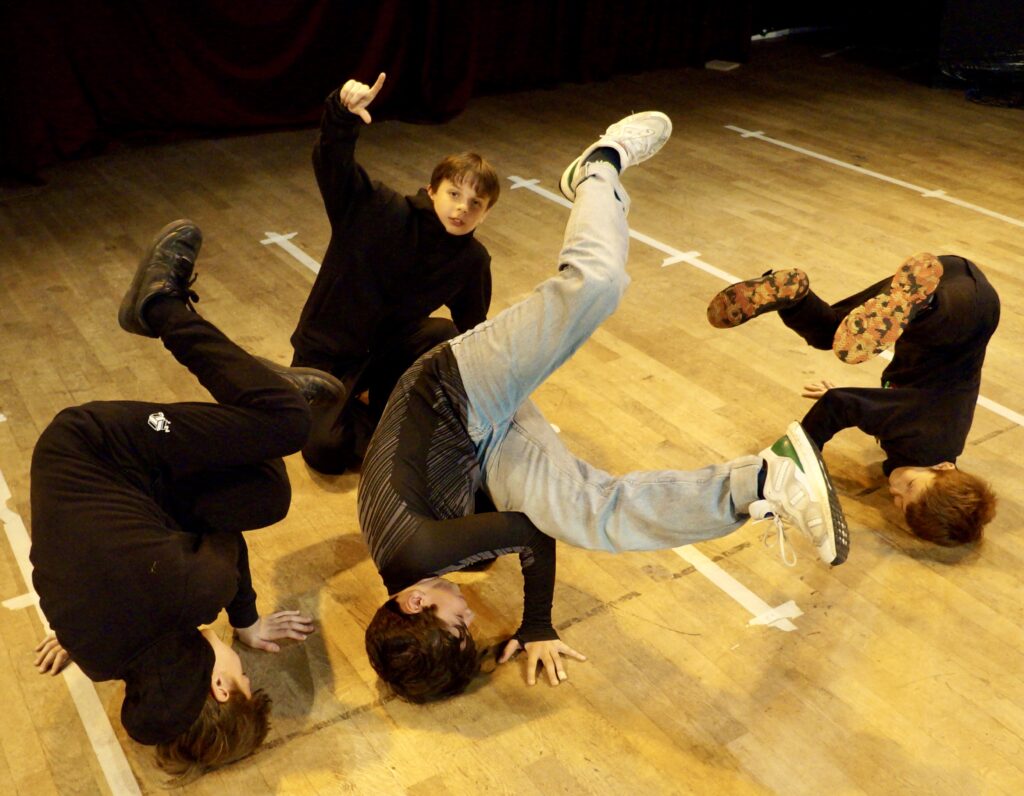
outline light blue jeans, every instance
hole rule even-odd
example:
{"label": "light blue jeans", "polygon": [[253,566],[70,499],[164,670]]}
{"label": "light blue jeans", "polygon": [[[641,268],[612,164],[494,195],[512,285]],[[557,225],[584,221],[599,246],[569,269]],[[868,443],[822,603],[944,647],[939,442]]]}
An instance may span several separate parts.
{"label": "light blue jeans", "polygon": [[600,163],[586,165],[589,175],[580,183],[565,233],[558,274],[539,285],[527,298],[450,342],[468,395],[468,429],[481,464],[485,486],[498,510],[523,511],[543,533],[572,545],[593,550],[621,551],[671,548],[728,534],[744,523],[749,504],[757,499],[757,476],[763,460],[753,455],[698,470],[633,472],[617,478],[573,456],[528,396],[584,343],[603,320],[614,312],[630,280],[625,271],[628,249],[628,229],[624,210],[629,200],[613,167]]}

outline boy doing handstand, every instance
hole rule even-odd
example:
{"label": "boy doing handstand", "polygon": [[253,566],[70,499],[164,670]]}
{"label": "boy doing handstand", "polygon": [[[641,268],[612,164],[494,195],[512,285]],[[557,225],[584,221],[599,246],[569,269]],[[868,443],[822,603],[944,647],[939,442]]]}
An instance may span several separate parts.
{"label": "boy doing handstand", "polygon": [[163,228],[142,260],[121,305],[119,323],[126,332],[156,338],[212,395],[216,402],[96,401],[62,410],[41,434],[32,456],[31,479],[33,584],[54,635],[37,647],[39,671],[56,673],[72,659],[93,681],[124,680],[126,689],[120,717],[129,735],[139,743],[157,745],[157,761],[170,772],[187,778],[248,755],[263,741],[268,729],[269,697],[251,685],[236,651],[206,626],[224,609],[239,639],[247,646],[276,653],[279,638],[305,639],[313,629],[312,620],[294,609],[259,615],[243,532],[271,525],[286,516],[292,491],[281,457],[299,451],[310,430],[310,404],[338,402],[344,390],[332,376],[309,369],[283,368],[250,356],[192,309],[191,275],[202,237],[196,225],[182,219]]}
{"label": "boy doing handstand", "polygon": [[841,360],[856,365],[894,345],[892,361],[883,371],[879,388],[836,387],[825,381],[806,385],[803,395],[818,400],[801,422],[820,449],[843,428],[855,427],[876,438],[887,456],[882,465],[895,503],[916,536],[947,547],[977,541],[995,512],[996,497],[984,481],[956,467],[974,416],[987,344],[999,322],[1000,304],[998,295],[978,266],[960,256],[920,254],[907,259],[893,275],[831,306],[810,290],[807,274],[798,269],[778,270],[725,288],[710,302],[707,315],[713,327],[735,327],[765,312],[777,311],[781,320],[815,348],[832,349]]}
{"label": "boy doing handstand", "polygon": [[[669,137],[672,125],[664,113],[648,112],[621,119],[567,168],[560,186],[573,203],[556,274],[503,313],[422,356],[404,375],[392,395],[367,452],[359,488],[360,526],[389,594],[366,630],[367,652],[376,671],[401,697],[419,702],[461,693],[480,667],[469,627],[474,616],[458,589],[441,576],[506,553],[518,553],[524,576],[524,619],[514,638],[502,648],[500,663],[524,647],[528,655],[528,682],[533,682],[540,662],[553,685],[567,677],[561,656],[583,657],[560,640],[551,622],[556,539],[585,549],[612,551],[665,549],[719,537],[734,531],[751,516],[786,518],[804,530],[825,562],[838,565],[847,557],[848,541],[844,517],[816,449],[796,422],[765,452],[694,471],[635,472],[616,478],[573,456],[528,396],[582,345],[617,306],[627,285],[628,197],[619,180],[619,172],[654,155]],[[478,512],[474,499],[480,491],[493,503],[492,510]]]}

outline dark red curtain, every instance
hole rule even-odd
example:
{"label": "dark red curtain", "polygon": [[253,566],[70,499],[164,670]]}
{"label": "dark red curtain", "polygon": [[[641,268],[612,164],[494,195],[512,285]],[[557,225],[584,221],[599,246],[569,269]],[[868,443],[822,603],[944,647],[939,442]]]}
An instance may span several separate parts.
{"label": "dark red curtain", "polygon": [[314,122],[327,93],[350,75],[371,82],[380,70],[390,77],[375,106],[375,117],[435,122],[457,115],[475,93],[602,79],[617,73],[701,63],[710,57],[744,60],[749,50],[751,0],[521,0],[332,2],[328,0],[195,0],[188,2],[133,0],[9,0],[0,15],[0,170],[28,177],[60,159],[94,151],[113,139],[142,134],[211,134]]}

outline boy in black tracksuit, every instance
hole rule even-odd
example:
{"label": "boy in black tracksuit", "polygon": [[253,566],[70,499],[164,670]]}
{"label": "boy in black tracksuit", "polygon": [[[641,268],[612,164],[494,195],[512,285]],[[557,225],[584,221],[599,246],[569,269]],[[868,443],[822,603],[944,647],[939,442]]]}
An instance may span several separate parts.
{"label": "boy in black tracksuit", "polygon": [[[393,386],[411,363],[433,346],[485,321],[491,297],[490,256],[472,234],[499,196],[497,176],[485,160],[470,153],[446,158],[433,172],[430,187],[405,197],[369,177],[353,156],[360,126],[371,121],[366,108],[384,83],[383,73],[372,87],[351,80],[328,97],[319,136],[313,151],[313,166],[331,226],[331,241],[292,338],[294,366],[308,366],[331,372],[344,383],[349,393],[344,404],[329,411],[314,410],[313,429],[302,456],[320,472],[338,473],[358,464]],[[442,305],[449,307],[451,320],[429,316]]]}
{"label": "boy in black tracksuit", "polygon": [[57,673],[70,658],[93,680],[123,679],[127,685],[121,719],[132,738],[147,744],[168,743],[188,731],[207,701],[238,690],[253,698],[242,670],[224,673],[223,660],[237,664],[237,655],[211,633],[198,630],[226,607],[231,625],[249,646],[276,652],[275,638],[304,638],[312,629],[311,619],[291,610],[260,617],[250,576],[246,543],[241,532],[267,526],[286,516],[291,488],[281,457],[297,451],[306,440],[310,422],[309,399],[340,398],[342,388],[325,374],[269,367],[243,351],[190,308],[188,281],[201,240],[199,229],[183,220],[163,229],[140,266],[119,317],[123,329],[162,340],[165,347],[196,376],[218,403],[93,402],[62,410],[42,433],[32,456],[31,478],[33,583],[56,638],[40,644],[39,670]]}
{"label": "boy in black tracksuit", "polygon": [[[892,362],[883,371],[880,388],[835,387],[826,382],[805,386],[805,396],[819,399],[800,423],[821,448],[843,428],[856,427],[877,439],[887,457],[882,466],[895,499],[915,533],[944,545],[975,540],[994,513],[994,496],[980,480],[956,470],[956,460],[963,451],[975,411],[987,344],[999,323],[1000,298],[979,267],[964,257],[920,255],[907,261],[895,277],[885,279],[831,306],[811,291],[802,270],[779,271],[726,288],[715,297],[708,309],[709,320],[718,327],[738,325],[765,311],[777,310],[781,320],[815,348],[833,349],[848,362],[849,351],[867,342],[864,359],[895,337]],[[953,480],[960,484],[951,501],[960,504],[960,514],[933,523],[920,516],[935,485],[950,487]],[[930,506],[923,514],[951,511]],[[901,294],[910,299],[896,310]]]}

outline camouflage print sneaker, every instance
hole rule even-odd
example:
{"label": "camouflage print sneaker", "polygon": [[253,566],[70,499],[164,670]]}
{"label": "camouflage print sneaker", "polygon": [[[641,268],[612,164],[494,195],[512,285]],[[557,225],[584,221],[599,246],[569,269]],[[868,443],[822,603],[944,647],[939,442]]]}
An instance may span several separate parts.
{"label": "camouflage print sneaker", "polygon": [[833,340],[833,351],[839,359],[850,364],[858,364],[868,360],[894,345],[912,319],[915,309],[924,306],[939,285],[943,272],[943,265],[934,255],[921,253],[907,259],[896,272],[889,287],[883,292],[851,311],[839,325]]}
{"label": "camouflage print sneaker", "polygon": [[737,326],[763,313],[787,308],[802,300],[808,291],[809,283],[806,274],[797,268],[783,271],[770,271],[758,278],[736,283],[724,289],[713,298],[707,309],[708,323],[717,328],[729,328]]}

